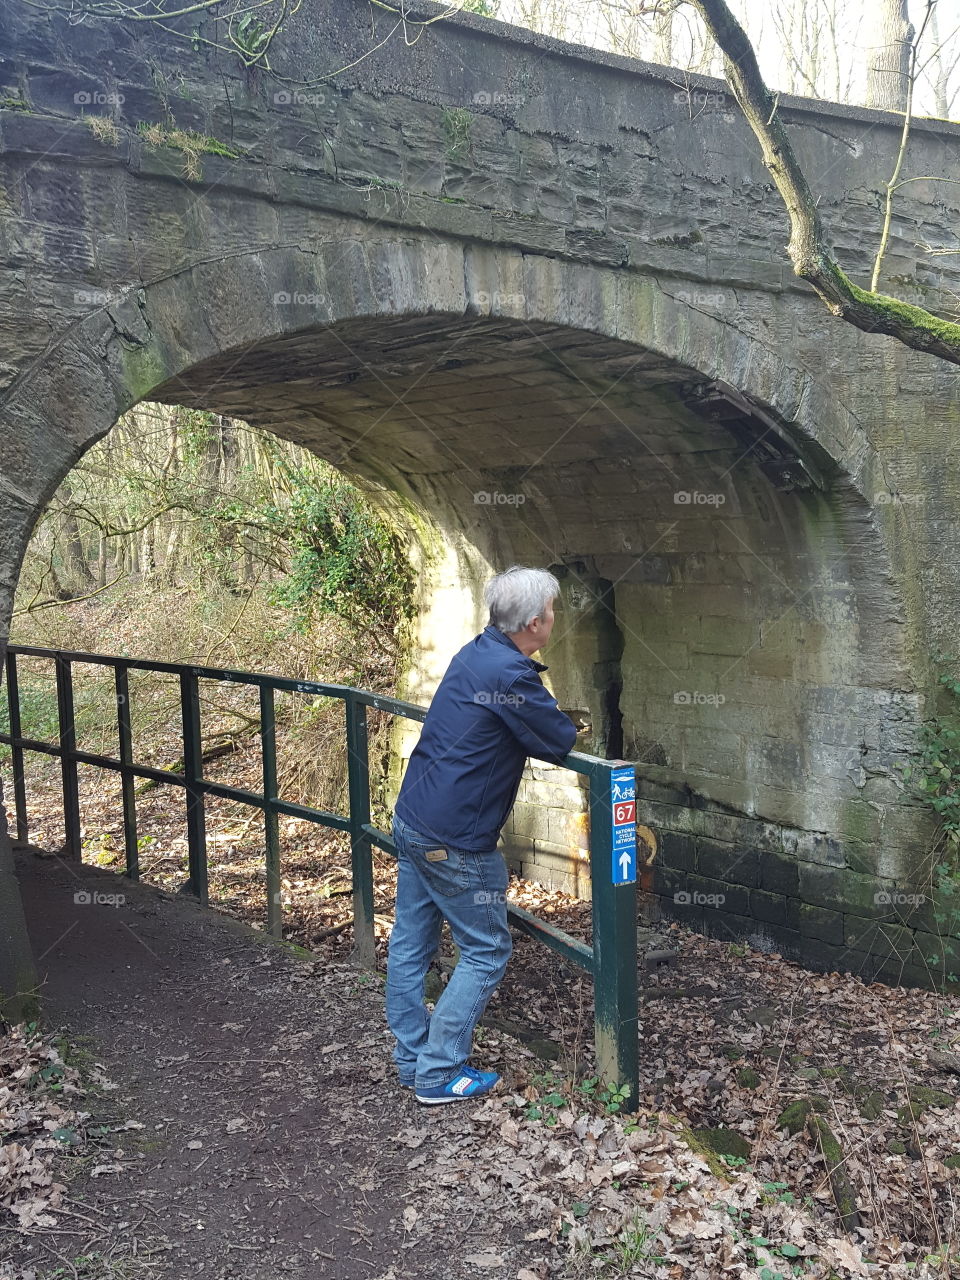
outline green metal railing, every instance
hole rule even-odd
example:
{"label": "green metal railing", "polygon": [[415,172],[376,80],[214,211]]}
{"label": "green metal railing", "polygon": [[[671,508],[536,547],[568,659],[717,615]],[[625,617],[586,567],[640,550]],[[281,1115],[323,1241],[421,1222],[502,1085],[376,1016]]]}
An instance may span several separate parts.
{"label": "green metal railing", "polygon": [[[121,779],[126,875],[139,880],[135,779],[148,779],[184,789],[186,803],[188,879],[184,888],[206,906],[208,899],[205,808],[206,796],[221,797],[262,810],[265,824],[267,925],[274,937],[282,937],[279,815],[288,815],[350,834],[355,958],[362,967],[375,968],[373,845],[396,856],[394,839],[371,823],[366,709],[370,708],[422,722],[427,710],[413,704],[343,685],[294,680],[262,674],[25,646],[8,646],[5,665],[10,730],[0,737],[11,749],[17,839],[29,840],[23,753],[38,752],[60,759],[66,840],[64,855],[81,861],[78,764],[116,771]],[[572,751],[562,764],[589,779],[590,851],[592,886],[592,947],[514,904],[508,904],[509,921],[591,975],[595,991],[595,1038],[598,1072],[606,1083],[629,1086],[627,1108],[638,1106],[638,1020],[636,883],[618,883],[614,860],[627,857],[615,826],[617,790],[625,765]],[[344,703],[348,761],[349,816],[284,801],[278,794],[275,701],[277,691],[340,699]],[[254,792],[207,780],[202,772],[200,681],[248,685],[259,689],[263,791]],[[184,755],[182,773],[138,763],[133,758],[128,672],[168,673],[179,678]],[[78,750],[74,716],[73,669],[76,664],[93,664],[113,668],[117,711],[118,752],[116,757]],[[17,660],[20,656],[50,660],[55,669],[59,734],[56,744],[22,736]]]}

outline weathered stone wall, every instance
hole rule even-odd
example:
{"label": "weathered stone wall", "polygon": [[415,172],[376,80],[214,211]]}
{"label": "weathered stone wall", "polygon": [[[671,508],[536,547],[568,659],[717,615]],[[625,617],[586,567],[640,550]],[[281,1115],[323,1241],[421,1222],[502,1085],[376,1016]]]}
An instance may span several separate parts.
{"label": "weathered stone wall", "polygon": [[[818,964],[920,977],[933,915],[892,909],[876,895],[918,888],[924,877],[931,824],[897,782],[934,685],[930,658],[960,623],[958,476],[947,442],[960,414],[952,369],[832,320],[785,264],[786,219],[747,129],[716,82],[678,89],[674,73],[566,47],[467,17],[429,27],[415,44],[376,46],[381,18],[354,0],[306,1],[275,63],[299,88],[141,29],[61,24],[11,0],[0,3],[0,354],[1,616],[6,620],[21,553],[36,514],[70,465],[130,405],[147,396],[236,414],[308,446],[353,474],[418,537],[425,608],[404,694],[424,703],[453,651],[484,623],[479,594],[486,573],[516,560],[553,566],[564,588],[548,674],[562,706],[590,720],[593,751],[636,761],[645,819],[660,835],[656,888],[675,914]],[[784,99],[781,105],[845,267],[866,280],[880,219],[880,195],[899,145],[899,122],[880,114]],[[925,179],[901,189],[884,279],[902,298],[951,306],[959,267],[918,245],[955,246],[958,187]],[[517,808],[512,853],[562,885],[584,887],[579,788],[535,773]],[[959,176],[957,128],[917,125],[907,174]],[[149,145],[154,125],[198,130],[218,155]]]}

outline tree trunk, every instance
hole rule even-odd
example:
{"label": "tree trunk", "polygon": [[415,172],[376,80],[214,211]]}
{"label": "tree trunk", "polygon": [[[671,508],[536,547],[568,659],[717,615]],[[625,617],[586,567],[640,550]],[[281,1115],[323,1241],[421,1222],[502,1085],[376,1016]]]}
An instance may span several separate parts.
{"label": "tree trunk", "polygon": [[70,595],[83,595],[95,588],[95,581],[87,562],[78,521],[74,512],[71,508],[65,506],[60,515],[62,563],[63,575],[66,579],[65,586]]}
{"label": "tree trunk", "polygon": [[936,116],[941,119],[950,119],[951,97],[948,92],[948,73],[944,65],[939,30],[939,25],[936,5],[930,15],[930,41],[933,47],[933,51],[930,56],[930,78],[934,91]]}
{"label": "tree trunk", "polygon": [[664,9],[658,9],[654,16],[653,30],[655,43],[653,60],[657,63],[670,66],[674,65],[674,24],[675,12],[671,6]]}
{"label": "tree trunk", "polygon": [[171,521],[165,547],[163,566],[163,582],[169,586],[175,586],[179,577],[179,569],[181,553],[182,521],[171,516]]}
{"label": "tree trunk", "polygon": [[154,527],[151,523],[142,530],[140,545],[140,571],[142,577],[149,578],[154,576],[156,569],[154,534]]}
{"label": "tree trunk", "polygon": [[872,0],[868,8],[872,20],[868,31],[866,105],[873,108],[902,112],[906,111],[907,103],[912,41],[915,33],[908,17],[908,0]]}

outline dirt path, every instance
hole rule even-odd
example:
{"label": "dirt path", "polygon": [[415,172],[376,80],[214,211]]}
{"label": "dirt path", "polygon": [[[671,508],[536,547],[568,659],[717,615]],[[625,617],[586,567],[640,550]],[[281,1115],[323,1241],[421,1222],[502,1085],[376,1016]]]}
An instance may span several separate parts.
{"label": "dirt path", "polygon": [[87,1049],[108,1081],[85,1105],[94,1113],[87,1126],[135,1123],[140,1127],[105,1134],[97,1177],[89,1167],[73,1182],[69,1203],[77,1214],[75,1236],[40,1236],[50,1247],[20,1245],[19,1265],[45,1275],[58,1262],[51,1249],[75,1259],[80,1252],[110,1254],[117,1267],[81,1275],[308,1280],[386,1280],[425,1276],[464,1280],[463,1253],[494,1251],[504,1263],[473,1274],[515,1277],[523,1262],[522,1224],[466,1203],[461,1217],[447,1215],[428,1236],[411,1237],[403,1224],[423,1215],[413,1172],[471,1127],[466,1106],[423,1111],[395,1081],[379,980],[343,966],[313,966],[228,917],[145,886],[121,882],[124,904],[75,903],[75,892],[118,893],[118,879],[108,872],[21,853],[18,867],[42,981],[47,1021]]}

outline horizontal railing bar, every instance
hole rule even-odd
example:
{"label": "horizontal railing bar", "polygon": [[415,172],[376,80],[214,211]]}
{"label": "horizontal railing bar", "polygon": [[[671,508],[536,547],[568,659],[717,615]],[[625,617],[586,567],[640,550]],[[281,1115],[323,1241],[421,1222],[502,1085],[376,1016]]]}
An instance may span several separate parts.
{"label": "horizontal railing bar", "polygon": [[78,750],[72,753],[76,762],[98,767],[106,768],[118,773],[142,778],[148,780],[182,786],[186,786],[186,779],[183,774],[157,767],[133,764],[126,765],[118,759]]}
{"label": "horizontal railing bar", "polygon": [[[392,697],[342,685],[298,680],[261,673],[253,673],[107,655],[92,654],[81,651],[56,650],[10,644],[8,651],[19,655],[46,658],[60,657],[72,661],[113,667],[121,666],[131,670],[151,671],[179,675],[187,671],[200,678],[259,687],[263,686],[286,692],[295,692],[355,701],[381,711],[421,722],[426,718],[427,709]],[[561,766],[589,776],[610,768],[611,762],[602,758],[572,751],[560,762]],[[10,741],[1,734],[0,741]],[[29,749],[42,749],[35,744]]]}
{"label": "horizontal railing bar", "polygon": [[[349,818],[328,811],[318,810],[289,801],[278,799],[267,801],[263,795],[202,779],[197,785],[207,793],[262,809],[269,808],[278,813],[344,831],[349,830]],[[185,775],[166,769],[134,764],[124,764],[115,758],[82,751],[71,753],[77,763],[100,767],[125,775],[182,787],[187,786]],[[26,738],[13,738],[9,735],[0,734],[0,743],[19,746],[54,756],[61,755],[60,747]]]}
{"label": "horizontal railing bar", "polygon": [[585,944],[568,934],[557,926],[535,916],[523,909],[508,902],[507,907],[508,916],[517,927],[593,976],[595,971],[593,950]]}
{"label": "horizontal railing bar", "polygon": [[60,746],[21,736],[16,736],[0,733],[0,743],[36,751],[53,756],[60,756],[61,752]]}
{"label": "horizontal railing bar", "polygon": [[46,658],[60,657],[74,662],[178,675],[188,672],[200,679],[255,686],[266,686],[282,691],[353,700],[375,708],[422,721],[426,715],[426,709],[399,699],[339,684],[301,680],[273,675],[141,659],[110,655],[93,654],[81,651],[57,650],[29,646],[9,645],[8,651],[19,655]]}
{"label": "horizontal railing bar", "polygon": [[386,852],[395,857],[397,856],[396,845],[392,836],[371,824],[363,824],[362,828],[363,832],[369,836],[373,842]]}

